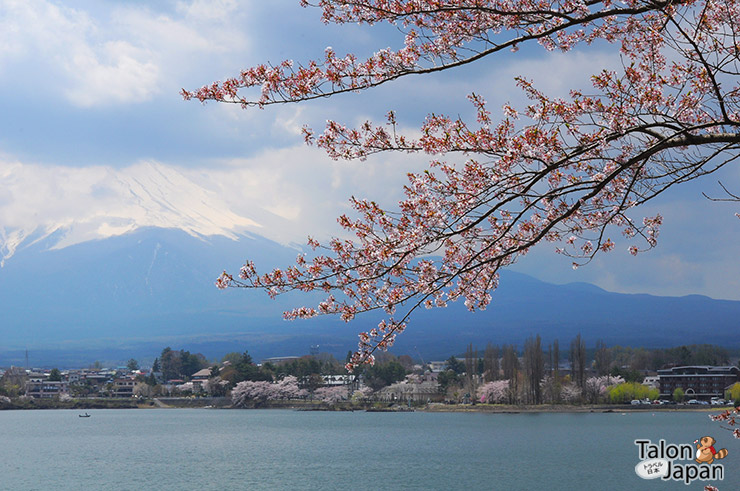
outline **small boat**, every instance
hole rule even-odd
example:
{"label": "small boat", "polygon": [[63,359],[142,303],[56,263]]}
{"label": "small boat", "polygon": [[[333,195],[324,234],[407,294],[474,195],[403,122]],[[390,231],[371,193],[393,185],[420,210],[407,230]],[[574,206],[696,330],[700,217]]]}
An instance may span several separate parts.
{"label": "small boat", "polygon": [[78,417],[83,418],[89,418],[91,415],[87,413],[83,414],[79,414]]}

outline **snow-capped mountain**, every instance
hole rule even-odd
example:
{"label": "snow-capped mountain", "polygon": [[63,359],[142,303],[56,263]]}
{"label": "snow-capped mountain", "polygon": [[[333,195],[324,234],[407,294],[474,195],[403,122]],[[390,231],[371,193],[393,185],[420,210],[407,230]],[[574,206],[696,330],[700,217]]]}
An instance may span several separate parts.
{"label": "snow-capped mountain", "polygon": [[[106,167],[79,169],[72,173],[69,168],[53,168],[44,170],[47,174],[43,180],[36,178],[37,169],[30,169],[26,166],[11,167],[0,173],[0,185],[13,201],[13,210],[4,213],[0,202],[0,265],[1,267],[20,249],[43,241],[48,249],[59,249],[87,241],[117,236],[145,227],[155,227],[181,230],[195,237],[224,236],[233,240],[247,230],[258,231],[263,227],[253,219],[234,213],[215,191],[209,190],[174,168],[151,162],[143,162],[120,170]],[[18,213],[19,202],[28,201],[27,212]]]}
{"label": "snow-capped mountain", "polygon": [[[216,289],[212,283],[222,270],[237,271],[245,259],[253,260],[261,270],[293,263],[298,249],[273,240],[274,230],[288,229],[288,223],[264,210],[252,208],[248,217],[233,211],[217,190],[183,172],[157,164],[143,163],[120,171],[107,168],[87,169],[70,182],[66,169],[53,169],[32,193],[24,166],[14,173],[0,167],[0,337],[0,366],[8,349],[83,350],[120,348],[122,344],[148,343],[153,355],[165,345],[203,351],[208,357],[246,349],[258,357],[305,353],[315,343],[341,357],[356,346],[357,333],[378,324],[376,316],[362,316],[348,325],[330,317],[289,323],[282,320],[283,309],[314,303],[318,298],[288,297],[272,301],[262,292]],[[580,332],[590,344],[601,338],[608,344],[656,346],[710,342],[736,347],[740,302],[713,300],[699,295],[681,298],[615,294],[587,284],[552,285],[521,274],[505,272],[488,311],[471,314],[459,303],[448,308],[419,312],[397,344],[398,351],[432,358],[463,351],[470,342],[482,347],[488,342],[521,344],[528,336],[540,333],[545,341],[558,339],[564,344]]]}

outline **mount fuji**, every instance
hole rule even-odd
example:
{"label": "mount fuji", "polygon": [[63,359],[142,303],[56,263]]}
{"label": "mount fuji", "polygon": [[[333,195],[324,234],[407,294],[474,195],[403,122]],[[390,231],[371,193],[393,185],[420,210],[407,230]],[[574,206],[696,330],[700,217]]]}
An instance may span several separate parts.
{"label": "mount fuji", "polygon": [[[332,317],[285,323],[282,310],[316,301],[319,297],[285,296],[273,301],[261,292],[215,289],[214,280],[222,270],[237,271],[246,258],[255,262],[260,270],[291,264],[302,248],[272,240],[262,222],[278,223],[279,218],[257,209],[249,218],[235,213],[213,192],[165,166],[144,164],[127,174],[106,169],[89,184],[107,205],[78,211],[75,217],[42,221],[28,219],[26,226],[0,226],[0,366],[20,364],[26,348],[40,364],[79,365],[98,360],[151,359],[165,346],[203,352],[207,357],[219,357],[227,352],[248,350],[256,357],[305,354],[313,344],[340,357],[356,347],[357,333],[378,323],[374,315],[362,316],[348,325]],[[608,344],[656,347],[708,342],[737,348],[740,302],[716,300],[701,296],[671,297],[611,293],[589,284],[553,285],[519,273],[506,271],[487,311],[469,314],[461,304],[417,313],[393,351],[431,359],[462,352],[469,342],[483,348],[487,342],[521,344],[528,335],[541,334],[545,343],[557,338],[564,344],[580,332],[590,345],[600,338]]]}

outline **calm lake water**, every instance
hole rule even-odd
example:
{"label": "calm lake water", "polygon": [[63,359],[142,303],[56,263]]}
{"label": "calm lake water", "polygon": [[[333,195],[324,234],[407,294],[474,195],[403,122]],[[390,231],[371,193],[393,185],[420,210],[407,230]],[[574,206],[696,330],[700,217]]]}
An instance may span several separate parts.
{"label": "calm lake water", "polygon": [[90,418],[78,418],[79,411],[0,411],[0,489],[17,490],[250,490],[311,489],[320,490],[403,489],[478,490],[645,490],[703,489],[704,482],[696,481],[689,486],[678,482],[640,479],[633,470],[639,461],[634,439],[664,440],[669,443],[689,443],[707,434],[718,439],[717,448],[728,448],[724,482],[715,482],[721,491],[740,489],[740,443],[702,413],[658,413],[512,414],[313,412],[268,410],[155,409],[151,410],[92,410]]}

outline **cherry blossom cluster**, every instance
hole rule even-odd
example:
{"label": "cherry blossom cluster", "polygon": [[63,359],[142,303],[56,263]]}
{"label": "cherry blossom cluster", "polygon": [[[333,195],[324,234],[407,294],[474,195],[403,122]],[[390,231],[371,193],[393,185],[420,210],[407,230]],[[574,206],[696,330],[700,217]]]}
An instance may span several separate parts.
{"label": "cherry blossom cluster", "polygon": [[363,386],[356,390],[352,393],[351,398],[354,401],[366,401],[372,396],[373,392],[372,388],[367,386]]}
{"label": "cherry blossom cluster", "polygon": [[561,388],[561,393],[560,393],[562,400],[568,403],[574,403],[578,401],[582,398],[582,392],[581,388],[574,383],[565,383]]}
{"label": "cherry blossom cluster", "polygon": [[280,381],[275,383],[266,381],[247,381],[239,382],[231,391],[232,404],[237,407],[242,407],[252,402],[260,402],[276,400],[284,400],[305,398],[308,394],[306,390],[299,387],[297,378],[293,376],[286,376]]}
{"label": "cherry blossom cluster", "polygon": [[[181,94],[187,99],[210,100],[240,104],[244,107],[255,105],[259,106],[312,99],[340,92],[355,91],[378,85],[405,75],[437,71],[471,62],[504,49],[516,50],[521,43],[534,40],[550,50],[556,49],[567,50],[577,43],[601,37],[609,39],[618,36],[620,30],[636,29],[630,19],[635,16],[648,16],[657,9],[670,9],[671,1],[646,2],[638,0],[615,3],[609,0],[596,4],[582,0],[502,0],[484,1],[474,0],[360,1],[322,0],[316,5],[323,10],[323,21],[329,23],[355,23],[372,25],[386,21],[406,30],[403,47],[395,50],[388,48],[381,49],[364,61],[351,54],[338,56],[332,47],[327,47],[321,60],[300,65],[289,59],[275,64],[261,64],[244,70],[237,76],[190,91],[183,89]],[[246,89],[259,89],[259,98],[241,94]],[[301,1],[302,6],[310,6],[309,2]]]}
{"label": "cherry blossom cluster", "polygon": [[718,414],[709,415],[709,417],[712,421],[719,422],[721,427],[727,430],[731,431],[734,437],[740,439],[740,428],[737,427],[736,417],[740,412],[740,408],[734,408],[723,412]]}
{"label": "cherry blossom cluster", "polygon": [[625,382],[625,380],[620,376],[603,375],[605,376],[591,377],[587,378],[584,383],[584,391],[589,391],[603,397],[607,392],[608,388]]}
{"label": "cherry blossom cluster", "polygon": [[486,383],[478,388],[476,396],[477,395],[481,403],[488,403],[490,404],[503,403],[509,400],[510,396],[510,385],[509,380],[498,380]]}
{"label": "cherry blossom cluster", "polygon": [[326,403],[332,404],[343,401],[348,400],[350,396],[347,386],[332,386],[328,387],[319,387],[314,393],[315,396]]}
{"label": "cherry blossom cluster", "polygon": [[[361,335],[358,348],[346,368],[374,362],[373,351],[390,348],[415,309],[440,307],[461,299],[470,310],[485,309],[498,283],[498,270],[514,263],[539,242],[555,242],[556,252],[572,258],[574,268],[589,262],[596,254],[614,251],[619,241],[628,240],[627,251],[634,256],[657,245],[662,216],[636,217],[634,209],[671,187],[713,172],[737,159],[740,141],[740,52],[736,39],[740,10],[739,1],[687,0],[637,0],[590,2],[579,0],[371,0],[357,1],[319,0],[325,22],[373,24],[386,21],[405,31],[403,48],[381,50],[365,60],[326,49],[323,59],[299,66],[290,61],[250,68],[234,78],[183,94],[185,98],[254,105],[293,102],[372,87],[414,73],[428,73],[482,60],[503,49],[515,49],[523,42],[537,42],[549,49],[568,50],[577,43],[605,40],[622,51],[623,69],[595,73],[590,91],[574,90],[565,98],[548,97],[523,77],[515,81],[531,102],[523,109],[506,105],[497,121],[481,95],[469,95],[476,120],[429,114],[415,137],[400,135],[396,113],[391,111],[382,125],[367,122],[355,129],[330,120],[321,135],[306,127],[304,137],[336,159],[362,159],[381,152],[422,152],[431,156],[428,170],[410,174],[398,207],[389,210],[370,200],[352,198],[353,215],[342,215],[337,221],[351,239],[334,238],[323,244],[309,238],[313,256],[299,256],[294,265],[262,274],[248,261],[236,277],[224,271],[215,284],[219,287],[263,288],[271,297],[291,291],[324,292],[325,298],[314,307],[302,306],[285,313],[287,320],[333,314],[348,322],[363,312],[383,311],[389,318]],[[260,88],[260,96],[250,97],[249,88]]]}

